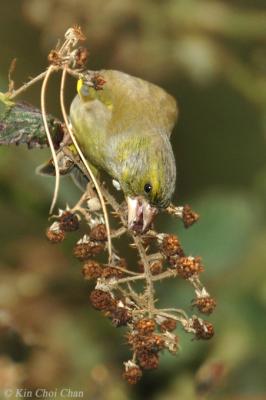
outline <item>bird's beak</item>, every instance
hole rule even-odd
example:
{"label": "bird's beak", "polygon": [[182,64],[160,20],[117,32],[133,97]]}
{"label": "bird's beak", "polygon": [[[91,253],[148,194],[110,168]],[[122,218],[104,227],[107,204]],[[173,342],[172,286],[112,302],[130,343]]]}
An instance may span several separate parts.
{"label": "bird's beak", "polygon": [[150,226],[153,221],[155,216],[158,212],[157,208],[153,207],[149,204],[147,200],[141,197],[127,197],[128,209],[128,228],[137,232],[145,232]]}

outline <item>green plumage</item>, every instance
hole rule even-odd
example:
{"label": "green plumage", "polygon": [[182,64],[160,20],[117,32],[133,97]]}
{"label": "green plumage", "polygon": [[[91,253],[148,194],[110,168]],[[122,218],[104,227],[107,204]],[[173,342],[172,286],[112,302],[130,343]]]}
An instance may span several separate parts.
{"label": "green plumage", "polygon": [[[108,173],[119,182],[126,196],[144,196],[153,206],[164,207],[168,204],[175,189],[176,169],[174,157],[169,139],[177,117],[177,109],[175,100],[160,87],[143,80],[118,71],[108,70],[101,70],[100,74],[106,82],[101,90],[97,91],[84,85],[79,85],[78,94],[71,104],[70,117],[75,135],[88,161],[97,168],[102,169]],[[151,185],[151,190],[146,194],[145,187],[146,183]]]}

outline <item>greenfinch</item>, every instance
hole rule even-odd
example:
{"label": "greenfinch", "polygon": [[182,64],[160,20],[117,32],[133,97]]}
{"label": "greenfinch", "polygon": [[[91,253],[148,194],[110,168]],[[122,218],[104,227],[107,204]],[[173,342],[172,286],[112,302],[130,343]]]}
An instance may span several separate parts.
{"label": "greenfinch", "polygon": [[77,85],[77,94],[70,106],[70,119],[74,135],[90,165],[98,171],[102,170],[109,174],[114,180],[116,188],[120,187],[124,193],[128,206],[128,227],[136,231],[146,231],[153,220],[159,209],[167,207],[175,190],[176,172],[175,160],[170,142],[170,136],[177,118],[177,107],[175,99],[161,88],[140,78],[134,77],[122,72],[113,70],[99,70],[100,76],[105,82],[101,90],[87,85],[80,79]]}
{"label": "greenfinch", "polygon": [[169,139],[177,118],[177,107],[175,99],[161,88],[146,81],[116,70],[102,70],[98,72],[105,82],[101,90],[97,90],[84,84],[81,79],[78,83],[78,93],[70,106],[70,119],[74,134],[87,160],[98,169],[102,169],[114,178],[123,191],[128,203],[128,224],[130,229],[145,231],[150,225],[158,209],[167,207],[175,190],[176,170],[175,160]]}

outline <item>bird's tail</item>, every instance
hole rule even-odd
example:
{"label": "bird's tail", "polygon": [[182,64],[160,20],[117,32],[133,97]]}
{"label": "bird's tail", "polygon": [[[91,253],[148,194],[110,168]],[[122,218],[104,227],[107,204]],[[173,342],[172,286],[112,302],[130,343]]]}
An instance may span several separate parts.
{"label": "bird's tail", "polygon": [[[64,176],[66,175],[70,175],[75,184],[80,190],[84,192],[86,188],[89,181],[88,179],[76,165],[72,161],[61,152],[57,152],[57,157],[60,175]],[[55,170],[54,163],[52,159],[51,159],[37,167],[36,172],[38,175],[47,176],[55,176]]]}

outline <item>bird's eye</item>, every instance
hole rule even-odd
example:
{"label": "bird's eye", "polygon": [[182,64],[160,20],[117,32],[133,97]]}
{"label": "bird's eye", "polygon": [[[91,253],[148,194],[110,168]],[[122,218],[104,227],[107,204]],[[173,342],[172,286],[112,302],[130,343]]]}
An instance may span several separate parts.
{"label": "bird's eye", "polygon": [[144,186],[144,191],[147,193],[151,192],[152,188],[152,185],[150,183],[146,183]]}

